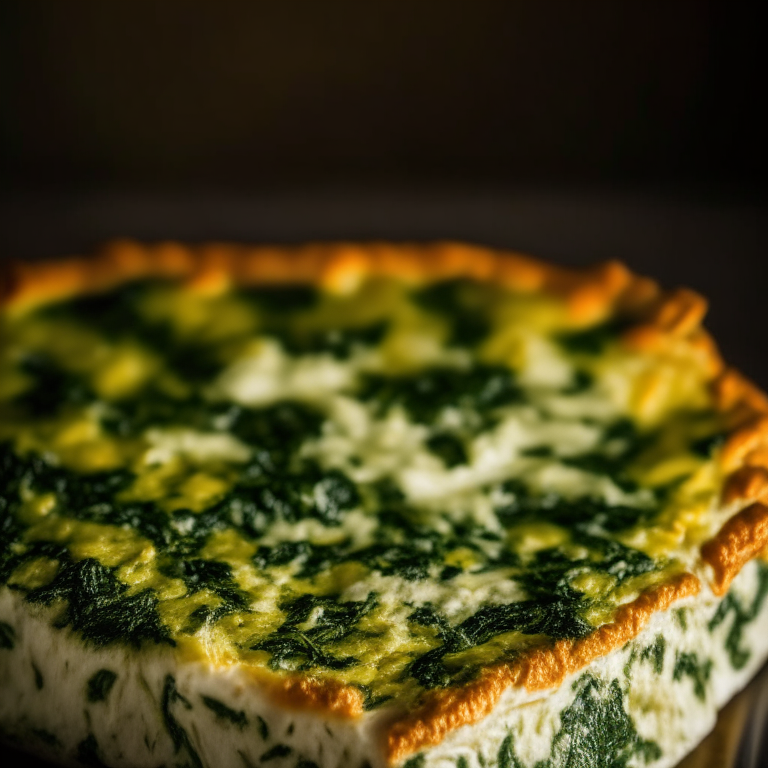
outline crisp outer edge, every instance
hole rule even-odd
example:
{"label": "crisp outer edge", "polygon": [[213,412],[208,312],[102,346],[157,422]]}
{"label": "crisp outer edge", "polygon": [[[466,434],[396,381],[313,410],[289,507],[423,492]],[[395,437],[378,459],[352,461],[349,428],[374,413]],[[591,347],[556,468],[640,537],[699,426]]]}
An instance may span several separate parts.
{"label": "crisp outer edge", "polygon": [[[12,313],[53,301],[117,286],[132,279],[151,277],[180,279],[196,290],[217,290],[230,285],[315,284],[337,292],[351,291],[368,276],[393,276],[417,285],[442,279],[465,278],[496,283],[516,291],[548,293],[564,300],[576,322],[588,324],[618,313],[633,322],[623,338],[626,345],[651,353],[680,340],[703,353],[716,408],[726,416],[730,431],[718,457],[726,476],[722,496],[724,504],[743,502],[749,504],[726,521],[718,533],[701,547],[702,560],[712,568],[711,590],[717,595],[725,595],[731,582],[745,564],[768,548],[768,491],[768,396],[736,371],[725,366],[711,337],[700,327],[707,307],[705,299],[687,288],[665,293],[653,280],[635,275],[616,261],[581,270],[559,268],[523,254],[449,242],[427,244],[349,243],[312,244],[300,246],[247,246],[223,243],[189,246],[171,242],[148,245],[126,240],[111,242],[95,257],[6,265],[0,277],[0,306]],[[547,647],[534,649],[511,663],[488,667],[475,682],[430,694],[416,710],[392,721],[383,734],[385,754],[392,765],[424,747],[439,743],[449,731],[484,718],[510,685],[539,690],[559,685],[565,677],[635,637],[654,612],[665,610],[675,601],[699,592],[699,578],[687,572],[647,591],[618,611],[614,620],[583,640],[554,642]],[[281,705],[348,719],[362,716],[364,699],[358,689],[307,675],[280,676],[261,672],[254,677]]]}

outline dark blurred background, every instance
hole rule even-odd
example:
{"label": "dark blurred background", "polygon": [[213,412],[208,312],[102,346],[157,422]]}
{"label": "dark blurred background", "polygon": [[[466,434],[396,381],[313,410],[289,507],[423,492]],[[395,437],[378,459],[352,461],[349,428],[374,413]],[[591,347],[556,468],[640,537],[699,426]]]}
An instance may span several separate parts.
{"label": "dark blurred background", "polygon": [[758,66],[765,30],[748,4],[695,0],[662,2],[601,0],[469,1],[227,2],[23,2],[2,3],[2,170],[10,182],[25,186],[92,186],[217,184],[249,189],[254,185],[339,181],[599,181],[754,186],[766,170],[765,80]]}
{"label": "dark blurred background", "polygon": [[410,1],[208,2],[185,0],[115,2],[0,2],[0,258],[33,258],[91,249],[108,237],[295,241],[327,238],[464,239],[527,250],[558,261],[580,263],[617,257],[671,285],[687,283],[712,297],[711,324],[731,359],[768,386],[768,350],[763,312],[768,281],[765,176],[768,169],[763,30],[755,5],[697,0]]}

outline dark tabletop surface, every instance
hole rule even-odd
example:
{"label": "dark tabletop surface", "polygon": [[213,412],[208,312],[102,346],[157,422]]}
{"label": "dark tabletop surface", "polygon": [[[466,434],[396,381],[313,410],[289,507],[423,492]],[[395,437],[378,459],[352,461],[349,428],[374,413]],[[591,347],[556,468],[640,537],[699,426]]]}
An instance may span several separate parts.
{"label": "dark tabletop surface", "polygon": [[[311,240],[414,240],[455,239],[525,251],[562,264],[587,264],[608,259],[621,259],[635,271],[656,277],[665,287],[687,285],[709,297],[711,307],[707,322],[725,357],[763,387],[768,387],[768,222],[765,202],[737,196],[632,189],[519,187],[472,189],[390,189],[321,188],[253,194],[204,191],[163,193],[38,193],[8,192],[0,194],[0,262],[16,259],[32,260],[93,251],[102,242],[116,236],[148,240],[177,239],[188,241],[301,242]],[[8,768],[43,768],[45,764],[7,748],[0,752],[0,762]],[[732,733],[743,721],[742,717],[721,718],[721,729]],[[699,750],[698,766],[711,766],[712,743]],[[747,711],[755,684],[741,700],[739,712]]]}

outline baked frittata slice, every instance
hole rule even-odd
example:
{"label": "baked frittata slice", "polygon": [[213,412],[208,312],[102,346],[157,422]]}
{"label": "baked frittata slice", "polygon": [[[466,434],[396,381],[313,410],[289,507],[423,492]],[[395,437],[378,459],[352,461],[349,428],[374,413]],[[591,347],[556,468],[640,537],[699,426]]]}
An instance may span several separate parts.
{"label": "baked frittata slice", "polygon": [[711,729],[717,709],[753,675],[768,653],[768,567],[762,558],[768,541],[768,403],[759,391],[725,366],[701,325],[706,303],[690,290],[667,293],[615,263],[580,272],[551,267],[524,256],[461,245],[332,245],[287,249],[116,243],[97,258],[15,267],[5,276],[0,361],[0,736],[61,763],[118,766],[502,768],[569,768],[673,765]]}

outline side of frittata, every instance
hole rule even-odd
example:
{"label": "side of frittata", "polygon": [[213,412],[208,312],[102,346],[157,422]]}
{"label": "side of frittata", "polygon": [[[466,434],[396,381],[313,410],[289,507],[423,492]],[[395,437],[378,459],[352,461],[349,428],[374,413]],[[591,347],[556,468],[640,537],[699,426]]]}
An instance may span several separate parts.
{"label": "side of frittata", "polygon": [[[669,295],[615,265],[582,274],[561,272],[524,258],[447,246],[429,249],[337,247],[289,254],[216,249],[195,254],[172,246],[146,249],[123,245],[99,261],[15,275],[3,315],[0,355],[0,672],[8,684],[0,698],[0,726],[8,737],[88,763],[294,766],[405,763],[411,766],[581,766],[591,749],[623,765],[668,765],[681,754],[682,736],[652,736],[659,722],[677,723],[682,735],[694,711],[702,727],[765,656],[767,569],[754,558],[768,543],[763,397],[722,365],[700,323],[704,303],[690,291]],[[586,736],[585,721],[614,723],[609,746]],[[60,702],[79,697],[83,706],[63,713]],[[659,685],[676,694],[656,700]]]}

